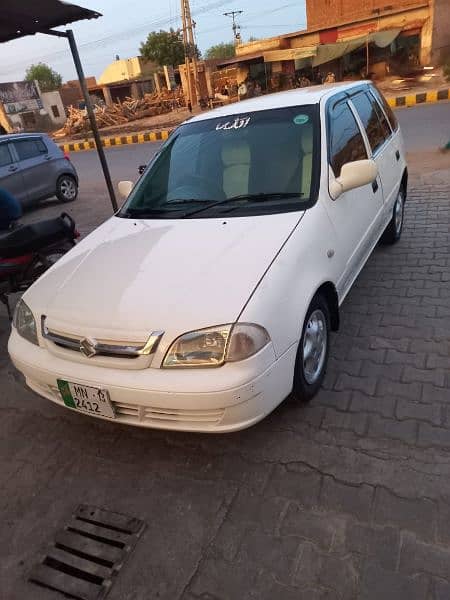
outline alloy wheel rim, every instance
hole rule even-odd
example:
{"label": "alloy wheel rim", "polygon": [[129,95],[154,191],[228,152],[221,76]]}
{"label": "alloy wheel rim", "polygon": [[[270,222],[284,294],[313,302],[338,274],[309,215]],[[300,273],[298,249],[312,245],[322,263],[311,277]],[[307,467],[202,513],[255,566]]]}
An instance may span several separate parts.
{"label": "alloy wheel rim", "polygon": [[69,200],[73,199],[75,197],[76,189],[75,185],[73,181],[69,179],[65,179],[61,182],[60,186],[61,192],[64,197]]}
{"label": "alloy wheel rim", "polygon": [[304,378],[309,385],[316,383],[320,376],[324,366],[327,348],[327,325],[324,313],[318,309],[311,313],[305,329],[303,344],[303,366]]}

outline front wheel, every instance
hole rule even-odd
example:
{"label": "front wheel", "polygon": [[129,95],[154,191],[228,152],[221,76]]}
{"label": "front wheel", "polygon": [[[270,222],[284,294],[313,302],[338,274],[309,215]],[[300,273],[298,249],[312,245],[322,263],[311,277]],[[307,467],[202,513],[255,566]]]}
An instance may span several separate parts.
{"label": "front wheel", "polygon": [[392,217],[386,229],[383,234],[381,241],[385,244],[393,244],[399,241],[403,228],[404,215],[405,193],[403,187],[401,187],[398,194],[394,205]]}
{"label": "front wheel", "polygon": [[70,202],[75,200],[78,194],[78,188],[76,180],[72,176],[68,175],[64,175],[59,178],[57,182],[56,193],[57,198],[62,202]]}
{"label": "front wheel", "polygon": [[330,314],[327,302],[321,295],[317,295],[313,300],[307,312],[297,353],[294,376],[293,395],[299,401],[306,402],[312,399],[318,392],[323,382],[325,376],[329,353],[330,339]]}

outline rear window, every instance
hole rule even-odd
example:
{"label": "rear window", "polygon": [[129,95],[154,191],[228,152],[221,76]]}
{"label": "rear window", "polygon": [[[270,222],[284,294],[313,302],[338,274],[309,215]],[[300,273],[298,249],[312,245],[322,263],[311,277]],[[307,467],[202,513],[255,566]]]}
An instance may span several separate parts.
{"label": "rear window", "polygon": [[15,140],[14,145],[18,154],[20,160],[24,160],[47,154],[48,150],[41,138],[28,138],[21,140]]}
{"label": "rear window", "polygon": [[366,131],[373,154],[381,147],[390,135],[391,131],[385,118],[378,106],[374,98],[363,92],[352,97],[351,100],[357,111]]}
{"label": "rear window", "polygon": [[0,167],[3,167],[13,163],[10,151],[8,147],[8,144],[4,143],[5,144],[0,144]]}
{"label": "rear window", "polygon": [[397,130],[398,126],[398,121],[393,111],[385,98],[381,93],[376,87],[370,87],[370,91],[372,95],[376,98],[383,108],[386,115],[393,130]]}

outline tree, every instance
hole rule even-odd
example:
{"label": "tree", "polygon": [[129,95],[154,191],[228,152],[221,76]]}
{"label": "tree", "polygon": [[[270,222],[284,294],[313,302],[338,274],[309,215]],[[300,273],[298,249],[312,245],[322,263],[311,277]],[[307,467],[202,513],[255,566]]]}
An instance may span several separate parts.
{"label": "tree", "polygon": [[205,53],[205,59],[222,59],[231,58],[235,56],[235,45],[232,41],[228,43],[220,43],[209,48]]}
{"label": "tree", "polygon": [[40,88],[42,92],[54,91],[60,88],[62,83],[62,77],[55,71],[46,64],[40,62],[37,64],[32,64],[26,71],[25,80],[30,81],[37,80]]}
{"label": "tree", "polygon": [[[158,32],[151,32],[148,36],[146,41],[141,43],[140,50],[141,55],[147,60],[152,61],[161,66],[167,65],[175,67],[185,62],[185,54],[182,34],[180,30],[175,31],[171,28],[169,31],[161,30]],[[191,56],[195,54],[196,58],[200,58],[200,52],[196,46],[188,49]]]}

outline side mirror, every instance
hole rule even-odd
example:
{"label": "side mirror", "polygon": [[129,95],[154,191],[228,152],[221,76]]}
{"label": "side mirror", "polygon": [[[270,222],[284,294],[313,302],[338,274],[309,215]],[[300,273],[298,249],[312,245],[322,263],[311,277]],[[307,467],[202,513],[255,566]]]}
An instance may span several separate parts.
{"label": "side mirror", "polygon": [[134,185],[132,181],[120,181],[118,185],[118,189],[119,193],[123,198],[127,198],[131,192],[133,188],[133,184]]}
{"label": "side mirror", "polygon": [[378,174],[378,167],[374,160],[370,159],[346,163],[342,167],[340,176],[332,181],[329,186],[331,197],[335,200],[345,192],[357,188],[367,185],[375,180]]}
{"label": "side mirror", "polygon": [[141,176],[144,172],[147,166],[148,165],[141,165],[138,167],[138,171]]}

